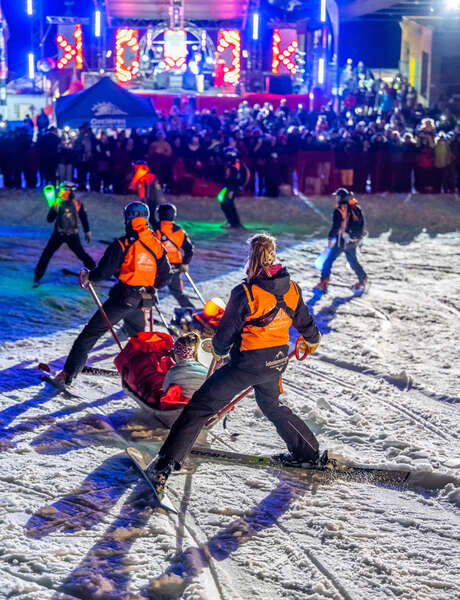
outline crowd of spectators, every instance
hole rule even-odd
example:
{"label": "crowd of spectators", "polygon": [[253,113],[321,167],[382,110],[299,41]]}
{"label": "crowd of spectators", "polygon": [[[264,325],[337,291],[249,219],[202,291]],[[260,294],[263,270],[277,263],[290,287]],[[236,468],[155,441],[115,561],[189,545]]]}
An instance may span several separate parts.
{"label": "crowd of spectators", "polygon": [[310,111],[301,105],[292,111],[284,100],[276,110],[270,104],[250,106],[245,100],[235,109],[218,115],[216,110],[194,111],[192,103],[180,109],[174,105],[169,114],[160,114],[150,130],[93,132],[87,123],[74,131],[50,127],[46,115],[40,115],[35,128],[30,118],[12,132],[7,126],[0,132],[0,166],[4,187],[17,188],[24,186],[33,188],[58,181],[75,179],[80,190],[90,189],[99,192],[127,193],[133,165],[136,161],[146,161],[167,192],[191,194],[196,181],[220,183],[224,169],[224,148],[235,146],[251,172],[246,194],[274,196],[291,193],[295,187],[306,193],[326,193],[343,184],[357,192],[452,192],[460,187],[460,127],[452,104],[430,110],[408,101],[404,101],[395,97],[393,104],[344,106],[336,112],[331,102],[320,111]]}

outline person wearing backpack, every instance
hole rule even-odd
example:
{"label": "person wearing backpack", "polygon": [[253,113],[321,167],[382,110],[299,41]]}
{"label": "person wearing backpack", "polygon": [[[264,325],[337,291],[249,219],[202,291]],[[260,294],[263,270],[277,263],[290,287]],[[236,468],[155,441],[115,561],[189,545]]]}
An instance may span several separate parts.
{"label": "person wearing backpack", "polygon": [[156,221],[155,233],[166,250],[171,267],[171,277],[167,285],[170,292],[181,307],[188,307],[195,308],[193,304],[186,294],[184,294],[182,282],[180,276],[188,271],[188,266],[193,256],[194,247],[187,233],[178,225],[174,221],[177,214],[177,210],[175,204],[164,203],[159,205],[155,212],[157,216]]}
{"label": "person wearing backpack", "polygon": [[359,279],[351,288],[356,292],[364,292],[367,284],[367,275],[358,260],[356,253],[357,247],[364,234],[364,218],[354,194],[343,188],[339,188],[335,193],[337,203],[333,213],[332,226],[328,236],[328,242],[331,249],[322,267],[321,279],[314,289],[322,293],[327,293],[328,285],[332,266],[335,260],[344,252],[349,264]]}
{"label": "person wearing backpack", "polygon": [[[103,304],[104,311],[113,326],[123,319],[126,326],[132,336],[145,330],[145,320],[143,307],[148,307],[157,301],[156,290],[166,284],[170,276],[170,267],[166,252],[162,245],[149,227],[149,210],[147,205],[139,201],[133,201],[126,205],[123,210],[126,231],[125,235],[113,241],[107,248],[96,268],[87,273],[86,281],[93,282],[110,279],[115,273],[119,280],[110,290],[109,297]],[[67,385],[71,383],[84,367],[88,354],[100,338],[109,328],[100,311],[98,309],[76,339],[61,371],[56,377],[57,381]]]}
{"label": "person wearing backpack", "polygon": [[50,223],[55,222],[54,230],[45,248],[42,253],[35,269],[33,288],[38,287],[50,260],[54,254],[64,242],[83,263],[85,267],[91,270],[95,268],[96,264],[89,254],[83,249],[79,235],[79,222],[81,222],[87,243],[91,242],[91,234],[87,214],[84,208],[83,203],[75,198],[72,184],[64,183],[60,186],[58,199],[51,207],[47,216],[47,221]]}

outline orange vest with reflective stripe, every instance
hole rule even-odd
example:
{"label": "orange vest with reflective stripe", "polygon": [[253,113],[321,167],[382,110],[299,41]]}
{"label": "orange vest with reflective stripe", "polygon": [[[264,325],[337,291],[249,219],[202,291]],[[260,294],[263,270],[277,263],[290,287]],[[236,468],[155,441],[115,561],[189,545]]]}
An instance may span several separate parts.
{"label": "orange vest with reflective stripe", "polygon": [[173,227],[174,223],[171,221],[161,221],[159,229],[157,233],[167,253],[168,260],[172,264],[182,264],[182,254],[180,250],[183,244],[185,236],[185,232],[181,229],[173,232]]}
{"label": "orange vest with reflective stripe", "polygon": [[146,228],[137,232],[140,238],[130,245],[127,239],[123,241],[119,240],[121,246],[126,255],[119,273],[119,280],[128,285],[137,286],[154,287],[157,270],[157,261],[164,255],[164,249],[161,244],[150,229]]}
{"label": "orange vest with reflective stripe", "polygon": [[[297,307],[300,295],[296,284],[291,281],[289,288],[282,298],[277,299],[275,295],[254,284],[250,285],[242,284],[246,292],[251,313],[246,319],[246,323],[242,332],[240,350],[254,350],[289,345],[289,329],[293,320],[293,315]],[[286,305],[288,312],[278,305],[280,299]],[[257,325],[250,322],[256,320],[260,321]],[[263,322],[266,316],[266,323]],[[274,314],[269,315],[270,311]]]}

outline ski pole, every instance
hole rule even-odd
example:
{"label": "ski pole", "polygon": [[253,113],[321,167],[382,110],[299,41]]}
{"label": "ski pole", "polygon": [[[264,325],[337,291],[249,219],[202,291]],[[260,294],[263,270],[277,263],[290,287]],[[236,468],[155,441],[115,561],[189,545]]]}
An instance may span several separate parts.
{"label": "ski pole", "polygon": [[172,327],[167,324],[166,320],[159,307],[158,303],[155,302],[154,305],[160,317],[161,321],[163,325],[172,336],[178,336],[178,332]]}
{"label": "ski pole", "polygon": [[79,283],[81,288],[89,290],[104,320],[120,349],[122,351],[122,346],[120,341],[116,333],[110,320],[107,315],[99,298],[92,284],[88,279],[84,278],[84,273],[89,273],[88,269],[84,268],[80,271],[79,278]]}
{"label": "ski pole", "polygon": [[[235,405],[252,392],[254,388],[250,387],[242,392],[234,399],[217,412],[214,416],[209,418],[206,422],[204,426],[205,429],[210,429],[229,412],[234,410]],[[305,360],[309,353],[308,346],[300,335],[297,340],[295,348],[288,356],[288,361],[294,356],[300,361]]]}
{"label": "ski pole", "polygon": [[195,284],[193,280],[188,272],[185,272],[185,275],[191,285],[193,289],[204,306],[206,303],[203,296],[202,295]]}

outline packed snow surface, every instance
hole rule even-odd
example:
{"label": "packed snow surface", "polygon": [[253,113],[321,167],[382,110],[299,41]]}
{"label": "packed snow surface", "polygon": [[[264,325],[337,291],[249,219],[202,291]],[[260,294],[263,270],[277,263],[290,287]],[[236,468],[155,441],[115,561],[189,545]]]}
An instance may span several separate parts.
{"label": "packed snow surface", "polygon": [[[70,252],[64,249],[54,257],[39,289],[32,290],[33,268],[49,232],[42,213],[31,214],[29,200],[14,208],[12,222],[3,214],[0,254],[1,335],[0,360],[1,403],[0,408],[0,598],[27,600],[72,600],[76,599],[295,600],[452,600],[460,597],[460,443],[459,402],[460,234],[450,233],[430,237],[422,232],[405,245],[392,243],[386,233],[366,240],[360,256],[372,282],[366,295],[356,298],[349,289],[355,278],[342,258],[335,264],[328,295],[313,297],[311,289],[319,277],[312,264],[326,242],[284,234],[279,238],[280,257],[302,289],[324,337],[318,352],[304,362],[292,361],[283,379],[285,401],[307,421],[324,447],[352,463],[413,471],[412,484],[401,489],[362,479],[329,478],[192,459],[182,471],[170,477],[169,498],[181,513],[180,517],[154,512],[151,495],[123,450],[133,444],[153,455],[167,432],[123,394],[118,379],[82,375],[70,389],[74,397],[65,398],[39,379],[38,362],[43,360],[59,370],[79,329],[94,310],[90,296],[77,287],[75,278],[61,275],[61,267],[80,268]],[[198,247],[190,271],[206,297],[225,297],[243,275],[247,235],[194,224],[190,232]],[[250,396],[237,407],[225,430],[219,425],[199,444],[240,452],[269,455],[285,448]],[[118,206],[109,219],[105,198],[99,212],[92,206],[90,218],[99,222],[99,237],[119,235]],[[107,335],[90,355],[90,364],[112,368],[117,347]],[[172,316],[174,301],[165,294],[160,303],[167,317]],[[105,245],[95,242],[89,249],[99,259]],[[104,298],[110,286],[106,284],[97,287]]]}

